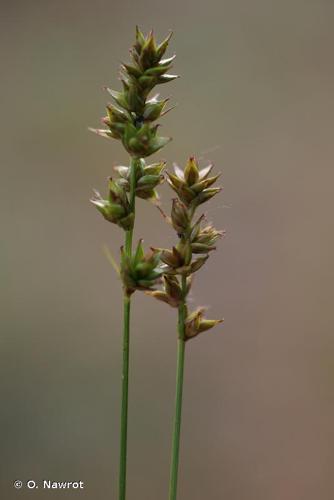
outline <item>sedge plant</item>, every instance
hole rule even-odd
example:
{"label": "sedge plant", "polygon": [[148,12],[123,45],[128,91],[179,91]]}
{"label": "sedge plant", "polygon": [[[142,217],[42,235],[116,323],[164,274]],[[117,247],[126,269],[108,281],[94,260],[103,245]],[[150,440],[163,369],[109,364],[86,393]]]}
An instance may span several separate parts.
{"label": "sedge plant", "polygon": [[131,297],[136,290],[151,291],[163,273],[159,250],[152,250],[145,254],[141,240],[133,252],[133,235],[136,213],[136,197],[156,202],[158,196],[155,188],[163,181],[164,162],[146,164],[146,158],[157,152],[170,141],[170,137],[163,137],[158,134],[159,125],[154,122],[168,111],[167,106],[168,99],[159,99],[159,94],[151,95],[152,90],[158,85],[173,81],[178,76],[168,74],[175,56],[164,58],[171,35],[158,45],[152,31],[146,37],[137,27],[135,44],[130,51],[131,64],[122,63],[120,78],[122,85],[122,91],[106,89],[113,101],[107,105],[107,114],[102,120],[104,129],[89,129],[102,137],[120,140],[129,155],[129,165],[115,167],[118,177],[108,179],[108,196],[104,199],[97,191],[91,201],[106,220],[119,226],[125,233],[124,245],[121,250],[120,276],[122,281],[124,297],[123,342],[121,422],[119,477],[119,500],[125,500],[126,496],[128,401]]}
{"label": "sedge plant", "polygon": [[161,248],[153,250],[159,253],[163,266],[163,290],[146,291],[146,293],[178,309],[178,338],[176,384],[175,409],[169,491],[169,500],[176,500],[179,464],[183,386],[186,343],[200,334],[212,328],[223,320],[205,318],[205,308],[201,307],[193,311],[189,310],[187,299],[192,285],[193,276],[207,261],[210,253],[216,249],[216,242],[222,236],[223,232],[217,230],[207,222],[204,214],[197,216],[195,211],[204,203],[220,192],[221,188],[212,186],[220,175],[210,176],[212,164],[200,170],[198,163],[195,158],[191,157],[183,170],[175,164],[175,173],[167,173],[167,181],[178,197],[173,199],[170,217],[164,215],[166,219],[173,227],[177,234],[178,242],[170,249]]}

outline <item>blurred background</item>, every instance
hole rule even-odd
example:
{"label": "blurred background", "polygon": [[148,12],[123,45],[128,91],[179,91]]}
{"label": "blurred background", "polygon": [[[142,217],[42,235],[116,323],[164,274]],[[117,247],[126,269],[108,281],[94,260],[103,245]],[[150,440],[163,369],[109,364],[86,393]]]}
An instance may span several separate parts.
{"label": "blurred background", "polygon": [[[175,32],[170,51],[178,53],[174,71],[182,78],[159,89],[179,106],[162,120],[164,135],[173,135],[173,142],[153,158],[184,164],[190,153],[199,156],[202,166],[212,160],[222,175],[224,191],[206,206],[210,220],[228,233],[205,268],[197,274],[192,295],[193,306],[209,305],[211,317],[225,317],[225,323],[190,343],[187,350],[179,498],[183,500],[330,500],[334,499],[333,468],[334,464],[333,211],[333,42],[334,3],[328,0],[252,0],[209,0],[205,2],[105,1],[2,0],[0,22],[1,92],[1,212],[1,310],[0,362],[1,497],[7,500],[22,498],[117,499],[119,436],[122,297],[119,283],[102,250],[104,243],[118,256],[123,232],[105,221],[88,202],[93,187],[105,194],[106,180],[115,164],[126,164],[127,157],[118,141],[108,141],[87,132],[88,126],[98,126],[108,97],[101,89],[106,84],[118,88],[117,72],[120,61],[127,59],[137,23],[146,31],[153,27],[160,39],[171,29]],[[128,500],[154,500],[167,498],[176,360],[175,311],[137,292],[134,299],[131,365],[128,484]],[[139,200],[136,238],[143,237],[146,245],[172,245],[175,235],[152,206]],[[14,490],[13,480],[85,481],[84,491]],[[173,193],[164,185],[161,191],[164,209],[168,210]]]}

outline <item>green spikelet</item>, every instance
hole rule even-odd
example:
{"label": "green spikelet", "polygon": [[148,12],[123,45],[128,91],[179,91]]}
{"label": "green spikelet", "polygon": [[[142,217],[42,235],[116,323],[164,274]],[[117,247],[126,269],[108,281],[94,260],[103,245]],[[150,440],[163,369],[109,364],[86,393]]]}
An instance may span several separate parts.
{"label": "green spikelet", "polygon": [[163,270],[160,265],[159,252],[153,250],[145,255],[144,253],[141,239],[139,241],[135,253],[131,256],[127,255],[123,247],[121,250],[121,267],[120,272],[126,294],[131,295],[136,290],[151,290],[160,280]]}
{"label": "green spikelet", "polygon": [[221,188],[210,188],[215,183],[219,176],[208,177],[213,166],[209,166],[203,169],[199,169],[198,163],[194,157],[191,157],[187,163],[184,170],[180,169],[177,165],[174,166],[175,174],[167,173],[167,180],[169,184],[176,193],[180,199],[186,206],[195,208],[199,205],[207,201],[221,191]]}

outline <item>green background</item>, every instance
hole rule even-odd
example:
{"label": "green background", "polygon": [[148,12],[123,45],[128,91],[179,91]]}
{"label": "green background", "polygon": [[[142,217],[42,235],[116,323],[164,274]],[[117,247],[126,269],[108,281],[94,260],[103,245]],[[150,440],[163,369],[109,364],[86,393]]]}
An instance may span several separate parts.
{"label": "green background", "polygon": [[[210,305],[210,317],[224,317],[226,322],[187,345],[179,500],[330,500],[334,499],[333,468],[334,463],[333,214],[333,42],[334,3],[328,0],[226,0],[153,2],[64,0],[2,0],[0,22],[1,97],[0,268],[1,316],[0,361],[1,497],[5,500],[36,498],[116,500],[118,460],[122,305],[119,282],[101,250],[106,243],[117,256],[123,235],[118,228],[106,222],[88,202],[93,186],[103,193],[113,165],[128,162],[120,143],[102,139],[86,131],[88,126],[98,126],[108,97],[101,89],[106,84],[118,88],[117,72],[120,61],[127,59],[137,22],[145,31],[153,27],[161,39],[170,28],[175,32],[170,49],[178,54],[174,70],[183,78],[161,88],[162,95],[171,97],[179,106],[162,120],[162,131],[175,140],[154,158],[184,164],[190,154],[198,155],[203,166],[211,160],[222,173],[223,193],[206,205],[209,219],[228,232],[216,253],[196,277],[192,296],[193,306]],[[128,500],[155,500],[167,498],[176,354],[175,311],[137,292],[134,301],[130,385]],[[171,246],[176,237],[152,206],[139,200],[136,238],[143,237],[146,245]],[[16,479],[84,480],[86,489],[78,492],[16,491],[11,483]],[[164,208],[168,211],[173,193],[165,185],[161,190]]]}

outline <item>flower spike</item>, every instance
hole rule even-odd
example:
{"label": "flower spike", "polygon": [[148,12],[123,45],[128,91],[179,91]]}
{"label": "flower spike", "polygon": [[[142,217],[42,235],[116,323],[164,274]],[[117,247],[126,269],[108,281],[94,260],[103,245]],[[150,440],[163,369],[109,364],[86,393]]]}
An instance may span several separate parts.
{"label": "flower spike", "polygon": [[90,129],[100,135],[121,140],[125,148],[131,156],[141,158],[149,156],[161,149],[172,139],[168,137],[162,137],[157,134],[158,127],[152,123],[165,114],[168,99],[160,100],[156,97],[149,99],[148,96],[155,86],[174,80],[178,76],[168,74],[176,55],[162,59],[170,40],[171,34],[159,45],[156,41],[152,31],[146,36],[137,27],[135,44],[130,51],[132,62],[121,64],[121,79],[123,87],[121,91],[106,88],[114,102],[107,105],[107,115],[101,120],[109,128],[100,130],[96,129]]}

